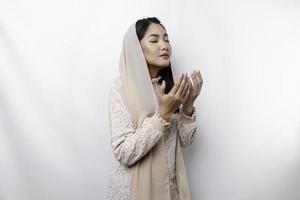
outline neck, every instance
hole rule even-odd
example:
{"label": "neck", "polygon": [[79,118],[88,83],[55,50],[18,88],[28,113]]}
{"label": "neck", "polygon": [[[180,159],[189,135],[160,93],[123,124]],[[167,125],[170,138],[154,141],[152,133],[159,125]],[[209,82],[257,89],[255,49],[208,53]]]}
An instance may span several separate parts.
{"label": "neck", "polygon": [[158,73],[160,69],[161,68],[150,66],[148,66],[148,70],[151,78],[155,78],[158,77]]}

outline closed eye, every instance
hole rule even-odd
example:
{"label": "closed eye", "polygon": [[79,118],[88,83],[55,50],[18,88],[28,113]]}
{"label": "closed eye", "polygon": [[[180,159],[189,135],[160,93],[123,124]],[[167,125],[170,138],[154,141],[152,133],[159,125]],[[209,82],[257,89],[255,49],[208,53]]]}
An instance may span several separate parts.
{"label": "closed eye", "polygon": [[[156,41],[149,41],[152,43],[158,42]],[[167,42],[171,42],[169,40],[165,40]]]}

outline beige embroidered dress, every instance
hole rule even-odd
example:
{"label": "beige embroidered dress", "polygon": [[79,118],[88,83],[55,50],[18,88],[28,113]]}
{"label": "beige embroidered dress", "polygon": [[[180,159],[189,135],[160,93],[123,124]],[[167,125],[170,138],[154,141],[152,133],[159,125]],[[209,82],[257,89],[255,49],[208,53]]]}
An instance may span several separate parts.
{"label": "beige embroidered dress", "polygon": [[[164,137],[165,141],[166,160],[168,168],[170,189],[170,195],[172,200],[179,200],[179,198],[176,181],[175,164],[175,149],[177,134],[180,134],[180,146],[185,147],[192,144],[196,137],[196,111],[195,106],[192,116],[185,115],[182,111],[182,107],[180,107],[180,112],[172,115],[170,123],[168,123],[160,117],[157,111],[150,117],[146,117],[141,128],[134,129],[133,123],[130,119],[130,115],[126,108],[124,102],[114,86],[110,89],[108,101],[109,105],[109,110],[111,138],[111,142],[113,153],[116,158],[111,173],[108,190],[106,197],[107,200],[129,200],[131,181],[131,170],[130,166],[137,162],[140,159],[158,142],[161,137]],[[158,99],[159,97],[159,85],[158,81],[161,79],[161,75],[156,78],[151,78],[155,92]]]}

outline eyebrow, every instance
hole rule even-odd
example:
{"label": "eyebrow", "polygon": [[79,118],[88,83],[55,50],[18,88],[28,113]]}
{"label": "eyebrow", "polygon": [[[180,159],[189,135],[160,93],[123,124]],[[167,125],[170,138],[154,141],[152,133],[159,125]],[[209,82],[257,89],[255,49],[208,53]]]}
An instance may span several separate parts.
{"label": "eyebrow", "polygon": [[[154,37],[159,37],[159,35],[157,34],[151,34],[147,37],[156,36]],[[165,32],[164,36],[168,36],[167,32],[166,34]]]}

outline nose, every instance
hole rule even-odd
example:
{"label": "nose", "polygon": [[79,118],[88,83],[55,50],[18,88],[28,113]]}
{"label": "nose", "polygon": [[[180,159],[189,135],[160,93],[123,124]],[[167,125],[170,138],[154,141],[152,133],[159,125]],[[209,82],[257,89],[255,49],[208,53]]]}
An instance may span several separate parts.
{"label": "nose", "polygon": [[162,45],[162,47],[161,51],[165,51],[169,52],[169,48],[165,45]]}
{"label": "nose", "polygon": [[161,51],[165,51],[169,52],[169,48],[168,43],[167,43],[163,41],[160,42],[160,47]]}

